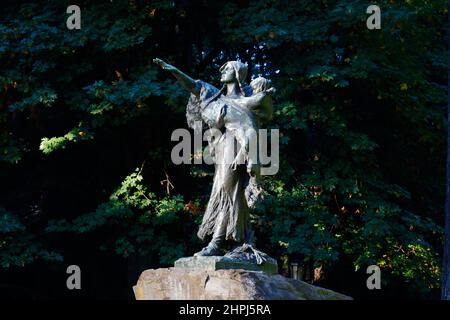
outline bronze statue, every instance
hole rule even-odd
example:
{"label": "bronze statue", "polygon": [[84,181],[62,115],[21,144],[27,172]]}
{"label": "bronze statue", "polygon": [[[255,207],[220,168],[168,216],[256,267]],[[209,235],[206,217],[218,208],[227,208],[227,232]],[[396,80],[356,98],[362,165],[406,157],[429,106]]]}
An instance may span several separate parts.
{"label": "bronze statue", "polygon": [[[240,254],[250,248],[259,264],[264,259],[259,251],[253,248],[253,235],[249,222],[249,203],[253,205],[254,199],[261,190],[257,182],[259,178],[259,166],[257,154],[251,154],[249,147],[251,143],[257,141],[257,130],[272,119],[272,103],[271,96],[274,91],[270,86],[268,80],[260,77],[252,81],[249,87],[245,85],[245,79],[247,75],[247,66],[239,61],[230,61],[224,64],[220,69],[223,86],[220,90],[212,85],[200,80],[195,80],[185,74],[175,67],[157,58],[152,60],[163,69],[171,72],[184,88],[191,92],[186,114],[188,125],[194,128],[196,121],[202,121],[212,128],[220,129],[224,132],[218,140],[212,145],[215,161],[215,172],[211,195],[198,234],[199,238],[203,240],[207,235],[212,235],[212,239],[207,246],[194,255],[199,256],[221,256],[221,247],[225,240],[234,240],[242,245],[231,253]],[[225,161],[231,157],[231,161]]]}

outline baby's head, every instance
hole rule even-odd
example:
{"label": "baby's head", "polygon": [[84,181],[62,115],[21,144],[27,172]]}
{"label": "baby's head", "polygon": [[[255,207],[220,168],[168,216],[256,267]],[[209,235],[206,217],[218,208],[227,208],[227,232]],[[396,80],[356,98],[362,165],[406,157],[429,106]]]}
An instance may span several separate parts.
{"label": "baby's head", "polygon": [[270,81],[267,79],[263,77],[258,77],[251,81],[250,85],[253,91],[253,95],[254,94],[268,90],[270,87]]}

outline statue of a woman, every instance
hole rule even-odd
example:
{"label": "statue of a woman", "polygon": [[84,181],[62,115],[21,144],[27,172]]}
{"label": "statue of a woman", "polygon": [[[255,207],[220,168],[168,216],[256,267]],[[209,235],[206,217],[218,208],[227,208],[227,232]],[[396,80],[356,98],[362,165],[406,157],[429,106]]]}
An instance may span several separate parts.
{"label": "statue of a woman", "polygon": [[[254,107],[261,101],[266,101],[271,90],[263,91],[260,97],[254,96],[253,101],[245,101],[244,98],[252,95],[252,87],[243,85],[248,71],[243,63],[236,61],[229,61],[220,68],[221,76],[221,81],[224,85],[220,90],[212,85],[202,81],[193,79],[175,67],[159,59],[152,60],[163,69],[172,73],[175,77],[191,94],[187,108],[187,118],[189,127],[193,127],[196,121],[203,121],[210,127],[225,131],[214,145],[215,165],[215,173],[211,195],[198,234],[199,238],[203,240],[207,235],[212,235],[212,239],[207,246],[194,255],[201,256],[214,256],[221,255],[220,249],[225,240],[233,240],[239,243],[253,244],[253,237],[249,222],[249,209],[245,194],[245,188],[248,183],[250,176],[254,177],[258,175],[258,163],[256,158],[249,156],[248,149],[249,140],[256,138],[257,125],[271,117],[271,105],[260,113],[254,112],[243,106],[252,102]],[[261,118],[258,114],[264,114]]]}

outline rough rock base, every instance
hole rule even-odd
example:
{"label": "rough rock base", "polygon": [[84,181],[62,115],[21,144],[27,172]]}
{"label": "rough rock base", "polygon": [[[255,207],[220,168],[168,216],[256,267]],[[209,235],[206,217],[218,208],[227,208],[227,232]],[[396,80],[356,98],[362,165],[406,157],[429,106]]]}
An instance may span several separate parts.
{"label": "rough rock base", "polygon": [[263,272],[238,269],[232,270],[199,270],[179,268],[148,269],[142,273],[136,285],[133,289],[137,300],[273,300],[277,299],[290,300],[348,300],[352,298],[333,291],[314,286],[301,281],[284,277],[280,275],[270,275]]}

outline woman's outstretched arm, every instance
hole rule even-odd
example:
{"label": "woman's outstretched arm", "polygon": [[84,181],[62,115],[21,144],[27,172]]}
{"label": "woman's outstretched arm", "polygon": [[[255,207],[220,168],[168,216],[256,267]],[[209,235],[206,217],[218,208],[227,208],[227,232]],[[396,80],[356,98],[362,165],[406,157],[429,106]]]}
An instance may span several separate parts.
{"label": "woman's outstretched arm", "polygon": [[192,93],[196,96],[198,96],[200,92],[200,88],[197,86],[196,81],[175,67],[169,64],[158,58],[156,58],[152,61],[161,67],[164,70],[171,72],[177,80],[181,83],[183,87]]}

